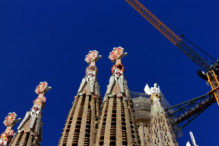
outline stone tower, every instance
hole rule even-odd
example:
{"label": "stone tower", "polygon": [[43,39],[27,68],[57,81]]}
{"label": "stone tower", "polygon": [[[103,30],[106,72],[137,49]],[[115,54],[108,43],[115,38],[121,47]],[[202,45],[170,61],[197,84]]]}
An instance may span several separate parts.
{"label": "stone tower", "polygon": [[158,88],[156,83],[155,82],[154,87],[149,88],[149,87],[146,83],[145,89],[144,89],[146,94],[151,95],[151,100],[152,104],[151,109],[151,113],[150,132],[150,142],[146,145],[152,146],[156,145],[157,146],[178,146],[178,144],[176,141],[175,135],[172,130],[172,126],[170,124],[168,119],[166,118],[164,110],[162,106],[161,105],[161,99],[163,95],[162,94],[158,85]]}
{"label": "stone tower", "polygon": [[98,129],[96,137],[96,141],[95,145],[98,146],[103,146],[101,145],[108,146],[116,145],[119,146],[125,145],[132,146],[137,146],[139,145],[139,141],[136,129],[132,111],[132,104],[128,86],[126,81],[124,77],[124,67],[121,62],[121,58],[128,54],[126,53],[123,54],[124,49],[121,47],[117,47],[119,48],[114,48],[112,52],[110,53],[109,58],[112,62],[116,62],[111,69],[112,73],[106,93],[104,97],[102,110],[101,113],[100,120],[98,125]]}
{"label": "stone tower", "polygon": [[51,87],[48,87],[48,83],[46,82],[40,82],[35,91],[38,96],[33,102],[33,106],[30,111],[27,112],[24,118],[20,124],[18,128],[18,132],[16,133],[9,146],[39,146],[41,145],[42,135],[42,127],[43,123],[41,122],[42,114],[42,110],[44,107],[46,102],[46,98],[44,96],[49,89],[51,89]]}
{"label": "stone tower", "polygon": [[6,116],[4,121],[5,122],[3,122],[6,127],[6,129],[0,136],[0,146],[8,146],[9,142],[10,143],[14,133],[13,126],[21,120],[20,118],[18,119],[16,119],[17,116],[15,112],[11,113],[9,113],[7,117]]}
{"label": "stone tower", "polygon": [[93,146],[95,141],[95,134],[98,120],[100,112],[101,97],[100,96],[100,89],[99,84],[97,80],[97,73],[98,71],[96,66],[95,63],[101,57],[95,49],[94,51],[90,51],[88,55],[86,56],[85,60],[89,65],[86,69],[86,74],[81,83],[78,92],[76,96],[72,107],[68,115],[63,131],[62,135],[59,141],[59,146]]}

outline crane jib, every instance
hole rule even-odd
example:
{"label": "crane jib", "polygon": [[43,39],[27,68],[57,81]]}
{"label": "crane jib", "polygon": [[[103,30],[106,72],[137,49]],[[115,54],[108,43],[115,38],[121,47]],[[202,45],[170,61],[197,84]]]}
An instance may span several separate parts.
{"label": "crane jib", "polygon": [[136,0],[126,0],[126,2],[127,2],[137,11],[149,22],[157,29],[167,38],[175,45],[176,45],[181,41],[182,41],[180,37],[178,36],[170,29],[163,23],[154,15],[138,1]]}
{"label": "crane jib", "polygon": [[180,41],[179,44],[175,45],[185,54],[193,61],[198,65],[205,71],[206,71],[206,72],[210,70],[210,65],[199,55],[188,45],[183,41]]}
{"label": "crane jib", "polygon": [[126,2],[127,2],[137,11],[149,22],[159,31],[169,40],[183,52],[192,60],[198,65],[205,71],[207,71],[210,69],[210,65],[199,55],[188,45],[178,36],[170,29],[163,23],[154,15],[146,8],[137,0],[126,0]]}

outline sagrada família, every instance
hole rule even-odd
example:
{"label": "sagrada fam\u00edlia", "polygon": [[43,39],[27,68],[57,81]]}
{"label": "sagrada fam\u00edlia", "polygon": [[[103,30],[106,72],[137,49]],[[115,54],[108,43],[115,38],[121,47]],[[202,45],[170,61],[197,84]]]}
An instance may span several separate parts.
{"label": "sagrada fam\u00edlia", "polygon": [[[79,87],[78,92],[74,100],[73,105],[68,114],[64,128],[58,144],[58,146],[141,146],[178,146],[174,132],[168,118],[165,114],[164,110],[161,104],[161,99],[163,96],[159,87],[155,82],[154,87],[145,86],[145,94],[151,97],[147,102],[150,103],[146,107],[150,116],[136,116],[137,111],[134,107],[135,102],[131,96],[127,81],[124,76],[124,67],[121,61],[122,58],[127,55],[122,47],[116,47],[110,52],[109,59],[116,64],[111,67],[112,74],[109,80],[106,93],[101,101],[100,88],[97,78],[98,70],[95,63],[101,57],[97,50],[90,51],[84,60],[90,65],[86,69],[86,74]],[[41,82],[37,87],[35,91],[39,96],[34,100],[33,105],[30,111],[28,111],[19,125],[16,134],[12,129],[14,125],[20,121],[20,119],[16,119],[16,113],[9,113],[3,122],[7,129],[0,135],[0,146],[40,146],[42,138],[42,111],[46,102],[45,93],[52,87],[49,87],[47,82]]]}

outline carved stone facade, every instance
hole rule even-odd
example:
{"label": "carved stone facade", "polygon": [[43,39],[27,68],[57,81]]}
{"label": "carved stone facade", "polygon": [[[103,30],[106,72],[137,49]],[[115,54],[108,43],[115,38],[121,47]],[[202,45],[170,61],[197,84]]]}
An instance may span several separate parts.
{"label": "carved stone facade", "polygon": [[86,70],[86,74],[81,83],[77,94],[74,101],[73,106],[68,115],[63,132],[58,145],[61,146],[93,146],[95,141],[95,136],[98,118],[100,114],[100,103],[101,105],[100,89],[99,84],[96,77],[97,73],[97,67],[95,66],[95,62],[102,56],[99,56],[97,51],[96,50],[94,51],[90,51],[88,55],[86,56],[85,60],[89,65]]}
{"label": "carved stone facade", "polygon": [[42,135],[42,127],[43,123],[41,122],[42,114],[42,109],[43,109],[45,105],[46,99],[44,96],[49,89],[51,89],[51,87],[48,87],[48,83],[44,82],[41,82],[37,87],[35,91],[38,95],[38,98],[35,99],[33,103],[33,106],[30,111],[27,112],[24,118],[20,124],[18,128],[18,132],[16,133],[9,146],[39,146],[41,145]]}

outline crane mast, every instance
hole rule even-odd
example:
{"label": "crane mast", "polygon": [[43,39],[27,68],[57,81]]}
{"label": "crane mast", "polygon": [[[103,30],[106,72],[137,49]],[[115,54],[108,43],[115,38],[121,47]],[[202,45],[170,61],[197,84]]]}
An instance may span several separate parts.
{"label": "crane mast", "polygon": [[163,23],[154,15],[145,7],[137,0],[126,0],[127,4],[128,3],[138,12],[149,22],[159,31],[170,41],[176,46],[192,60],[198,65],[205,71],[206,71],[206,76],[204,73],[204,75],[210,84],[212,89],[214,92],[213,94],[219,106],[219,77],[218,79],[219,71],[219,61],[212,65],[209,65],[204,58],[203,58],[197,53],[188,45],[178,36],[169,28]]}

